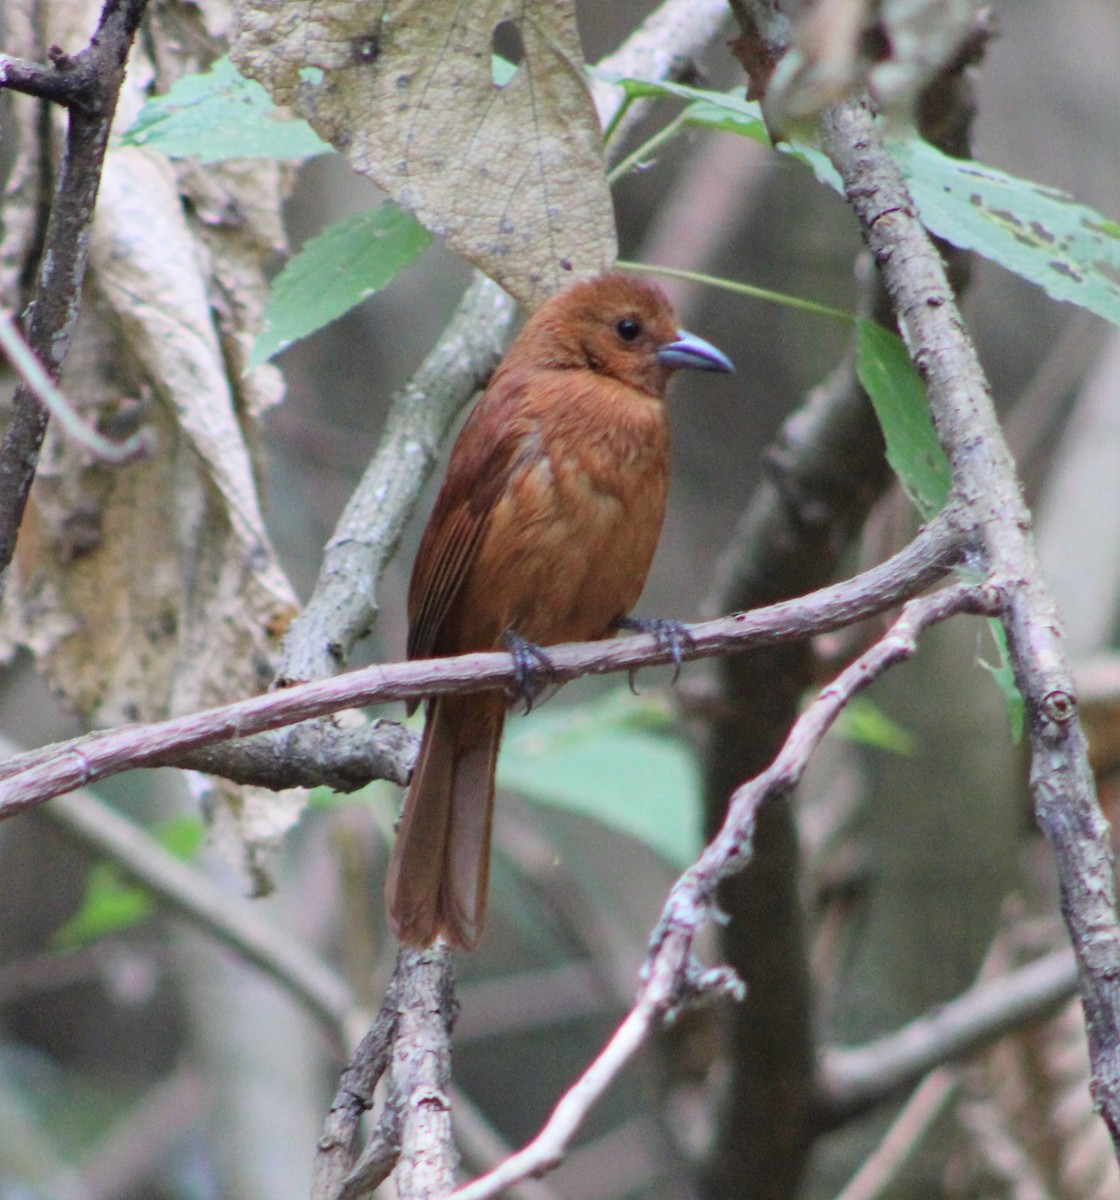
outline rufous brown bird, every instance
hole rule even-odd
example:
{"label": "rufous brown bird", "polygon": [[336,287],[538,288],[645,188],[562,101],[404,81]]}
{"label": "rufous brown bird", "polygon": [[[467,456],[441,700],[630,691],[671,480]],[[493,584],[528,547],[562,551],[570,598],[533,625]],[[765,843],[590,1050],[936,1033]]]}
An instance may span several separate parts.
{"label": "rufous brown bird", "polygon": [[[409,659],[509,648],[522,660],[542,657],[535,647],[610,637],[625,620],[643,588],[661,530],[669,481],[669,428],[663,400],[670,377],[679,367],[730,372],[733,364],[714,346],[677,328],[671,308],[660,288],[615,272],[575,285],[547,300],[531,315],[460,432],[416,559],[409,589]],[[421,748],[403,808],[385,890],[391,924],[401,943],[424,946],[441,934],[461,948],[473,949],[481,936],[487,896],[495,766],[509,697],[502,691],[429,699]]]}

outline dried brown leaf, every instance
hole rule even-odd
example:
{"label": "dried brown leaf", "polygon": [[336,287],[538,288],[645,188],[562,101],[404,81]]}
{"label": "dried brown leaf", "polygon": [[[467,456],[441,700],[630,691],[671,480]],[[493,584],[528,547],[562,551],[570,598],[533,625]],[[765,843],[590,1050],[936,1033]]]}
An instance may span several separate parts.
{"label": "dried brown leaf", "polygon": [[[530,306],[574,276],[596,274],[612,265],[616,252],[613,212],[604,174],[600,126],[586,83],[572,0],[425,0],[387,0],[383,5],[357,5],[347,0],[239,0],[232,54],[241,70],[263,83],[278,103],[294,107],[329,142],[437,235]],[[492,82],[491,51],[494,29],[503,22],[515,22],[524,48],[524,61],[504,88]]]}
{"label": "dried brown leaf", "polygon": [[[241,375],[267,296],[267,276],[283,240],[279,213],[287,179],[274,163],[252,162],[203,171],[192,165],[174,167],[154,152],[123,148],[108,154],[90,240],[90,266],[76,339],[62,383],[87,420],[119,437],[140,423],[157,434],[152,454],[112,471],[90,463],[85,453],[50,431],[8,590],[0,637],[30,646],[51,686],[93,725],[157,719],[261,691],[272,678],[278,632],[295,607],[295,596],[274,556],[262,519],[257,492],[256,416],[281,396],[281,378],[272,367]],[[133,117],[154,74],[167,86],[177,75],[198,69],[215,51],[196,5],[169,3],[153,11],[148,34],[133,51],[117,126]],[[233,846],[230,858],[244,865],[259,885],[262,854],[295,819],[292,800],[220,786],[209,800]],[[9,280],[26,267],[27,241],[16,229],[0,248],[0,279]],[[45,34],[66,47],[80,45],[95,23],[101,0],[87,0],[84,33],[48,26]],[[34,147],[34,125],[21,130],[21,154]],[[78,4],[41,6],[74,20]],[[44,179],[16,164],[20,181]],[[44,49],[30,42],[22,51],[41,59]]]}

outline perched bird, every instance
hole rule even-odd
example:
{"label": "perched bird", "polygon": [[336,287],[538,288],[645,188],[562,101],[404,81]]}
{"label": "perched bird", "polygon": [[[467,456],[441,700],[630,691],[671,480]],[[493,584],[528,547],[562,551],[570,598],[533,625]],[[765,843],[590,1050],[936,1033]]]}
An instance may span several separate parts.
{"label": "perched bird", "polygon": [[[614,272],[573,286],[549,299],[532,314],[461,431],[415,561],[408,597],[409,659],[508,649],[523,661],[544,656],[535,647],[609,637],[622,626],[643,588],[662,525],[669,479],[669,429],[663,402],[670,375],[679,368],[731,372],[732,363],[710,343],[677,329],[670,305],[658,287]],[[428,700],[422,745],[404,805],[385,888],[391,925],[406,945],[428,945],[441,933],[461,948],[473,949],[481,935],[487,895],[495,765],[509,698],[501,690]]]}

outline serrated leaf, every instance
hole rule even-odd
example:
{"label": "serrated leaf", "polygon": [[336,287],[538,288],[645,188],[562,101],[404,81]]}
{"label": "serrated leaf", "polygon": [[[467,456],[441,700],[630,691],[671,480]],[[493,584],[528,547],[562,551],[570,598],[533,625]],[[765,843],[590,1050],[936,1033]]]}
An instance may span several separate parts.
{"label": "serrated leaf", "polygon": [[545,710],[508,724],[498,766],[498,786],[513,789],[533,800],[593,818],[646,844],[674,867],[684,868],[701,848],[699,770],[688,746],[665,731],[665,713],[622,692],[594,704]]}
{"label": "serrated leaf", "polygon": [[274,281],[263,324],[247,365],[251,369],[298,340],[321,328],[389,284],[401,270],[415,261],[430,243],[430,234],[410,215],[390,202],[338,222],[310,241],[286,265]]}
{"label": "serrated leaf", "polygon": [[1080,305],[1114,323],[1120,324],[1120,225],[1064,194],[973,161],[952,158],[916,136],[905,139],[891,139],[888,144],[907,178],[924,224],[935,234],[964,249],[973,250],[1042,287],[1052,297]]}
{"label": "serrated leaf", "polygon": [[869,320],[857,319],[857,374],[874,407],[886,441],[886,454],[904,489],[924,519],[932,517],[944,506],[951,482],[950,466],[937,437],[931,417],[924,383],[915,369],[904,344],[896,334]]}
{"label": "serrated leaf", "polygon": [[217,60],[209,71],[181,78],[163,95],[150,99],[122,138],[123,145],[150,146],[172,157],[197,157],[201,162],[210,163],[231,159],[259,157],[296,160],[331,152],[332,148],[318,137],[305,121],[279,111],[260,84],[241,75],[227,56]]}

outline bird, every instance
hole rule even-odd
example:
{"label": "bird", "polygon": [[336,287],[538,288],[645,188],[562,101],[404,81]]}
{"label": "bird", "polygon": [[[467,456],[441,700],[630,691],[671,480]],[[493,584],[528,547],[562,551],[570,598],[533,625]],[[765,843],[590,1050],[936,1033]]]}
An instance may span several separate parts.
{"label": "bird", "polygon": [[[734,365],[715,345],[678,328],[669,302],[658,286],[615,271],[571,285],[547,299],[531,314],[460,431],[415,560],[408,595],[408,659],[510,649],[521,674],[547,671],[547,645],[610,638],[621,627],[655,630],[677,623],[640,622],[628,617],[644,586],[663,523],[670,473],[670,432],[664,402],[668,381],[678,368],[730,373]],[[487,898],[495,767],[510,695],[494,690],[427,699],[421,747],[406,795],[387,874],[386,897],[390,926],[403,946],[425,947],[442,935],[454,946],[471,951],[481,938]]]}

